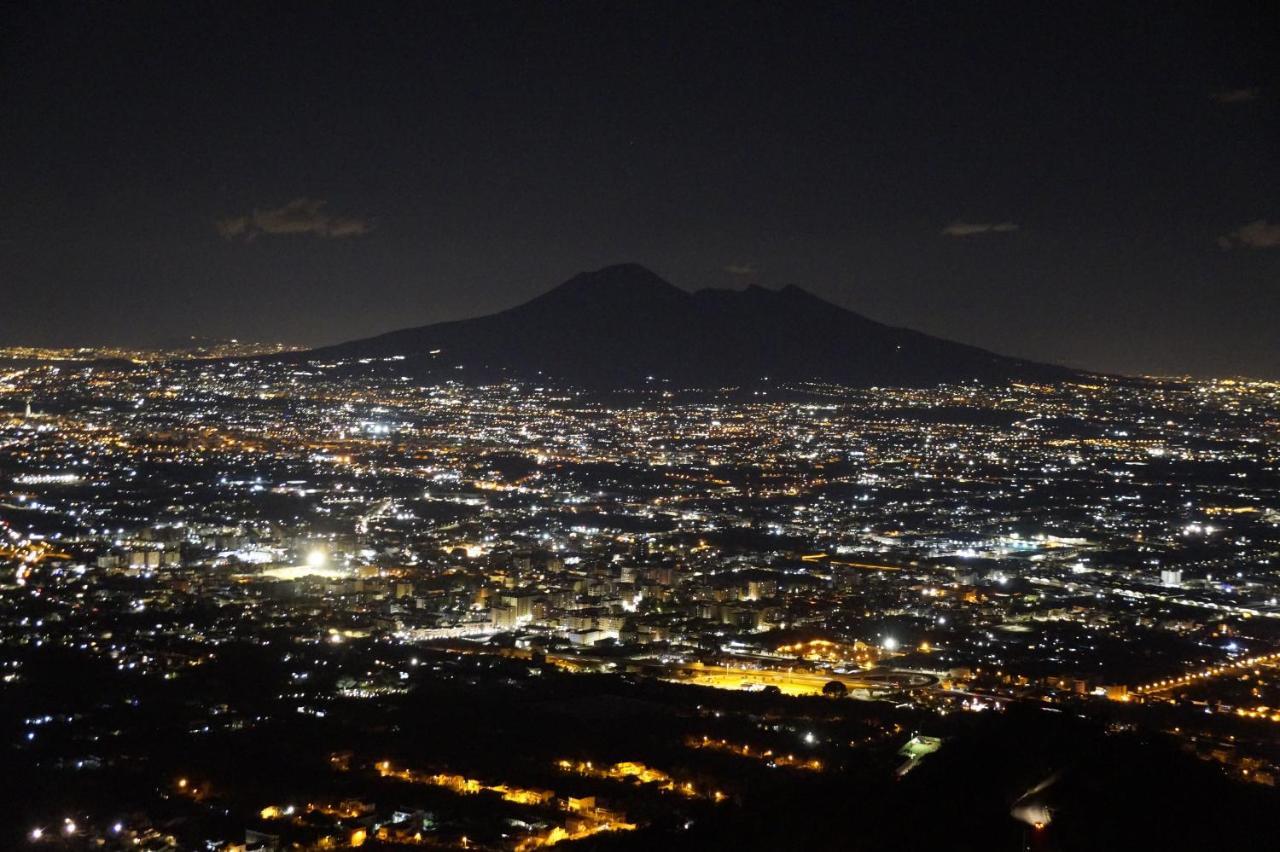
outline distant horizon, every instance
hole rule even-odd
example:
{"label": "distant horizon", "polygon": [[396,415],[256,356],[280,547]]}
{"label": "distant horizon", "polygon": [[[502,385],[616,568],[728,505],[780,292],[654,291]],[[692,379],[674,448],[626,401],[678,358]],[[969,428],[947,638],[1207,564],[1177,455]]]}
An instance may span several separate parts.
{"label": "distant horizon", "polygon": [[[767,284],[756,281],[741,281],[725,285],[707,285],[693,289],[684,287],[659,275],[647,266],[628,261],[605,265],[594,270],[579,270],[558,283],[529,299],[479,315],[431,321],[393,327],[362,336],[340,336],[334,339],[301,342],[279,338],[259,339],[244,335],[217,336],[192,334],[144,343],[131,343],[120,340],[91,343],[40,344],[14,344],[0,348],[65,349],[119,349],[146,352],[180,351],[186,343],[235,343],[265,347],[281,347],[290,351],[305,352],[409,330],[413,330],[449,322],[479,319],[516,308],[581,276],[618,267],[634,266],[656,275],[666,283],[685,293],[693,294],[709,290],[724,292],[746,292],[754,288],[776,293],[792,288],[843,308],[880,324],[912,331],[923,331],[905,326],[893,325],[861,312],[852,307],[832,302],[800,284]],[[1070,369],[1135,379],[1218,381],[1240,380],[1251,381],[1278,381],[1280,376],[1237,374],[1198,374],[1191,372],[1133,372],[1105,370],[1082,363],[1043,362]],[[1012,358],[1037,359],[1020,353],[1002,351],[989,345],[968,340],[953,340]]]}
{"label": "distant horizon", "polygon": [[[324,336],[294,336],[239,332],[231,329],[209,332],[179,332],[166,338],[146,336],[132,339],[106,334],[100,337],[65,338],[29,337],[8,340],[0,339],[0,348],[13,347],[56,349],[94,348],[129,348],[143,350],[160,350],[172,347],[181,340],[239,341],[260,344],[277,344],[302,349],[319,348],[396,331],[488,316],[524,304],[564,282],[565,278],[539,291],[519,297],[515,301],[469,313],[450,314],[438,317],[426,316],[420,321],[406,321],[383,327]],[[856,305],[844,304],[815,288],[789,281],[778,283],[754,281],[744,282],[730,279],[727,283],[711,284],[691,288],[672,281],[673,286],[690,293],[706,290],[744,291],[754,287],[775,291],[793,287],[888,326],[922,332],[936,337],[985,349],[1012,357],[1045,362],[1075,369],[1137,377],[1167,378],[1190,377],[1201,379],[1247,378],[1264,381],[1280,381],[1280,363],[1272,371],[1262,367],[1257,373],[1192,369],[1162,371],[1153,369],[1100,366],[1096,363],[1061,359],[1035,352],[1005,349],[997,342],[892,320],[862,310]]]}
{"label": "distant horizon", "polygon": [[[260,346],[279,346],[294,350],[305,351],[358,341],[385,334],[422,328],[442,323],[470,320],[493,315],[522,305],[569,282],[578,276],[616,267],[639,267],[658,276],[666,283],[690,295],[706,290],[742,292],[755,288],[776,292],[794,288],[881,324],[895,328],[921,332],[947,340],[981,348],[1008,357],[1038,361],[1037,356],[1003,350],[983,342],[942,337],[919,328],[889,323],[859,311],[856,307],[839,304],[801,285],[790,282],[777,284],[754,281],[741,281],[690,288],[669,280],[642,263],[624,261],[608,264],[593,270],[578,270],[557,283],[526,299],[485,313],[401,325],[357,336],[341,336],[329,339],[300,341],[281,338],[261,338],[242,335],[216,335],[194,334],[173,336],[168,339],[134,343],[121,340],[56,344],[24,343],[2,344],[0,348],[65,349],[115,349],[147,351],[179,350],[188,341],[250,344]],[[1090,364],[1044,361],[1050,364],[1076,370],[1134,378],[1163,379],[1278,381],[1280,375],[1252,375],[1245,373],[1149,372],[1103,369]]]}

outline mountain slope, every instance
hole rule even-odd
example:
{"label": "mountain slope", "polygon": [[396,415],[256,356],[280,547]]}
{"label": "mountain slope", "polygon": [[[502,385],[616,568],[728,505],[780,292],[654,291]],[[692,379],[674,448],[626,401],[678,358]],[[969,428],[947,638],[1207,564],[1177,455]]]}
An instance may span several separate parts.
{"label": "mountain slope", "polygon": [[488,316],[403,330],[302,353],[305,360],[350,361],[396,357],[396,374],[484,381],[505,377],[561,382],[595,388],[623,388],[660,383],[675,388],[715,388],[771,382],[824,381],[855,386],[920,386],[975,380],[985,383],[1064,380],[1080,375],[1069,369],[1000,356],[985,350],[878,323],[791,286],[776,291],[754,286],[741,291],[708,289],[692,293],[677,288],[641,266],[619,265],[580,275],[522,305]]}

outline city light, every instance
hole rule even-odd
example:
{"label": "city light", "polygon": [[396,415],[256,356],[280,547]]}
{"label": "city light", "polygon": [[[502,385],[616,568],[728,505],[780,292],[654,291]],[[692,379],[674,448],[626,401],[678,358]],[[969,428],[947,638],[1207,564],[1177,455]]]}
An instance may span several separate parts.
{"label": "city light", "polygon": [[[313,826],[334,846],[357,845],[350,820],[376,815],[361,843],[460,843],[416,817],[396,819],[369,779],[434,786],[454,797],[485,793],[510,806],[564,815],[510,842],[531,850],[604,830],[648,831],[642,818],[577,798],[582,780],[638,796],[637,810],[752,799],[750,773],[822,779],[862,760],[856,752],[930,741],[930,719],[1028,706],[1085,717],[1081,723],[1144,731],[1165,711],[1205,720],[1167,735],[1242,783],[1266,786],[1280,778],[1258,732],[1280,722],[1280,655],[1270,631],[1280,613],[1271,546],[1280,516],[1233,479],[1188,491],[1174,507],[1132,497],[1169,486],[1152,460],[1262,473],[1270,461],[1263,427],[1243,415],[1280,403],[1280,388],[1259,384],[1073,388],[822,390],[819,402],[655,399],[618,407],[558,389],[353,383],[274,367],[199,363],[157,385],[148,371],[122,373],[91,390],[116,404],[0,422],[0,463],[28,476],[0,505],[23,506],[21,526],[0,513],[0,559],[8,560],[14,605],[4,627],[36,655],[42,647],[101,663],[121,675],[95,711],[35,708],[23,717],[19,741],[90,782],[104,758],[62,744],[105,740],[162,711],[196,738],[222,742],[278,725],[411,725],[394,703],[443,690],[530,694],[582,675],[586,691],[656,680],[675,687],[671,738],[589,756],[562,740],[508,780],[464,758],[407,770],[388,727],[376,765],[357,753],[336,760],[357,794],[348,799],[290,790],[243,813],[237,782],[185,755],[151,763],[157,774],[181,764],[187,775],[164,780],[182,807],[230,810],[239,818]],[[141,806],[128,822],[66,821],[42,835],[166,842]],[[1046,422],[1087,422],[1093,411],[1126,407],[1155,433],[1167,453],[1150,455],[1144,435],[1080,434]],[[134,495],[138,475],[156,460],[189,473],[152,515]],[[956,405],[993,420],[1015,411],[1024,428],[912,422],[897,413]],[[20,381],[73,401],[89,393],[84,375],[26,372]],[[34,669],[0,659],[0,681],[20,691]],[[862,718],[853,701],[876,701],[876,721],[851,727],[824,714]],[[1218,725],[1232,749],[1199,747]],[[547,788],[515,783],[552,768]],[[373,409],[390,434],[359,427]],[[917,748],[889,775],[899,778],[919,761]],[[264,684],[250,695],[227,686],[238,679]],[[815,710],[800,703],[818,695],[840,700]],[[463,714],[457,735],[484,739]],[[301,761],[309,746],[281,741]],[[164,705],[165,689],[192,701]]]}

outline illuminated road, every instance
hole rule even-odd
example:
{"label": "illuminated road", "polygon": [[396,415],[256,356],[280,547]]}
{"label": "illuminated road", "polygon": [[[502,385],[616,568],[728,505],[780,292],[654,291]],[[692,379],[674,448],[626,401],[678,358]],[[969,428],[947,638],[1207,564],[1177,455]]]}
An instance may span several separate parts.
{"label": "illuminated road", "polygon": [[1134,688],[1134,693],[1145,696],[1151,696],[1189,685],[1203,683],[1215,678],[1225,676],[1235,676],[1246,672],[1256,666],[1274,664],[1280,661],[1280,651],[1269,654],[1256,656],[1230,663],[1208,667],[1202,670],[1187,673],[1181,676],[1161,680]]}
{"label": "illuminated road", "polygon": [[877,697],[903,691],[933,688],[939,683],[935,676],[911,672],[875,672],[856,675],[839,675],[817,672],[738,668],[690,663],[667,665],[668,673],[661,678],[671,681],[725,689],[760,689],[767,686],[776,686],[786,695],[820,695],[825,685],[834,680],[843,683],[854,697]]}
{"label": "illuminated road", "polygon": [[[824,686],[834,680],[843,683],[851,696],[859,698],[878,698],[909,690],[933,689],[939,685],[937,676],[916,672],[881,670],[855,674],[835,674],[802,670],[782,670],[708,665],[697,662],[681,663],[667,663],[654,660],[628,664],[628,670],[671,682],[738,690],[758,690],[768,686],[776,686],[784,694],[796,696],[821,694]],[[588,654],[547,653],[546,662],[571,671],[595,670],[600,671],[615,670],[619,660]],[[429,644],[461,653],[495,655],[516,659],[532,659],[532,653],[526,649],[476,647],[460,641],[439,640]]]}
{"label": "illuminated road", "polygon": [[800,557],[804,562],[819,562],[823,564],[879,571],[902,571],[900,566],[882,564],[876,563],[854,562],[838,560],[825,553],[817,553]]}

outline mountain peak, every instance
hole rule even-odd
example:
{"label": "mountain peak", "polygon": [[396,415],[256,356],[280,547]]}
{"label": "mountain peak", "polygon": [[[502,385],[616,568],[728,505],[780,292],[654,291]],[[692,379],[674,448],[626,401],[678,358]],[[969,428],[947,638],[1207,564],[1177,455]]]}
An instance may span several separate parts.
{"label": "mountain peak", "polygon": [[579,273],[575,278],[589,278],[605,280],[647,279],[651,281],[666,284],[667,282],[647,267],[638,263],[629,262],[609,265],[596,270]]}
{"label": "mountain peak", "polygon": [[593,271],[580,273],[531,301],[508,311],[547,313],[580,310],[596,311],[605,314],[638,310],[650,311],[664,308],[673,308],[689,298],[689,294],[666,281],[644,266],[632,263],[607,266]]}
{"label": "mountain peak", "polygon": [[616,291],[655,292],[683,292],[646,267],[633,263],[627,263],[608,266],[592,271],[580,273],[552,290],[552,293],[562,290],[581,291],[591,289],[606,289]]}

